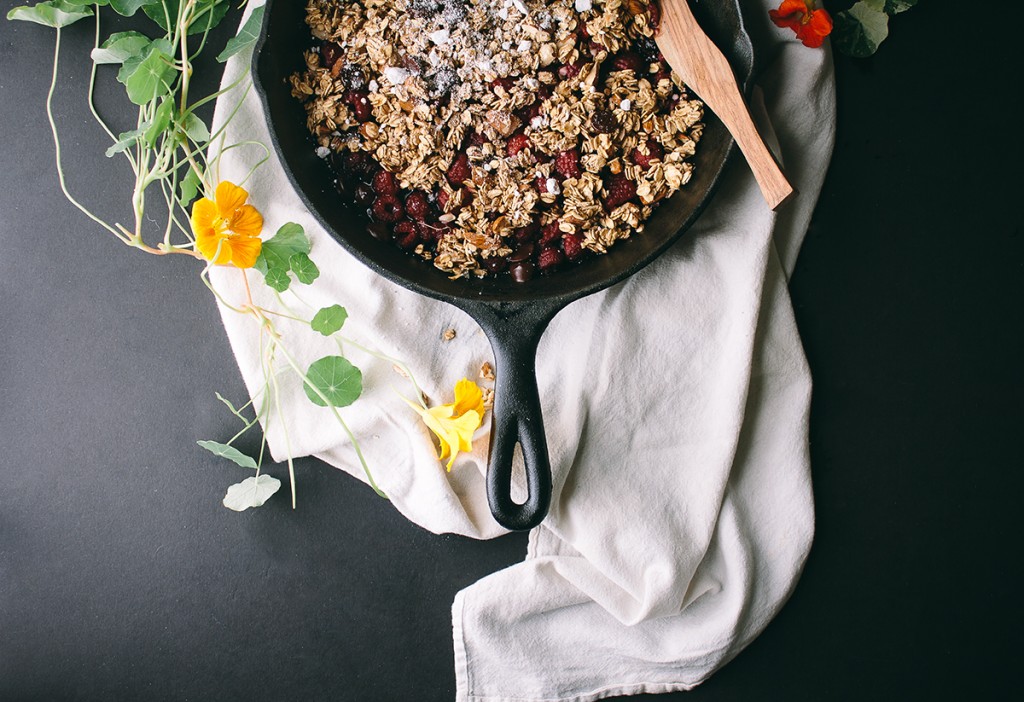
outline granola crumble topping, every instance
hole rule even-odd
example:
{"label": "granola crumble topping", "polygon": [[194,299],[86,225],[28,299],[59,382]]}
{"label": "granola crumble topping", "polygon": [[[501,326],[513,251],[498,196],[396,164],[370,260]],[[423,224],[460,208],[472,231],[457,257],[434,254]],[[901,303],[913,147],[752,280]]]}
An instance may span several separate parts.
{"label": "granola crumble topping", "polygon": [[[687,183],[693,171],[692,157],[702,133],[703,108],[670,73],[651,38],[659,12],[645,0],[446,0],[308,0],[307,21],[320,45],[305,52],[306,71],[291,77],[293,94],[305,103],[308,129],[339,172],[339,186],[351,190],[356,180],[354,201],[369,208],[377,223],[389,222],[395,243],[427,259],[453,278],[510,271],[517,280],[530,278],[537,267],[544,273],[591,253],[602,253],[616,242],[642,230],[656,203]],[[373,169],[380,167],[395,177],[378,184]]]}

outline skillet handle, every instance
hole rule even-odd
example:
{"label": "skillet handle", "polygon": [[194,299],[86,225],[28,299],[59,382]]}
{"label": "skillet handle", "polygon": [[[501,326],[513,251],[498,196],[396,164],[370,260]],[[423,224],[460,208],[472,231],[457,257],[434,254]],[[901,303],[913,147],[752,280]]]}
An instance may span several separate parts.
{"label": "skillet handle", "polygon": [[[500,525],[511,530],[529,530],[541,523],[548,512],[551,500],[552,478],[536,376],[536,355],[539,341],[549,321],[568,301],[552,300],[489,302],[461,300],[459,305],[479,322],[490,342],[495,360],[495,385],[489,458],[486,482],[488,502],[493,516]],[[517,442],[521,447],[524,459],[528,496],[523,504],[516,503],[511,496],[512,461]]]}
{"label": "skillet handle", "polygon": [[[552,479],[535,370],[536,352],[542,328],[533,334],[492,336],[491,343],[495,356],[495,387],[489,462],[487,477],[487,493],[490,509],[497,522],[509,530],[528,530],[538,525],[546,515],[551,501]],[[513,456],[517,441],[522,448],[528,492],[527,501],[520,505],[513,501],[510,493]]]}

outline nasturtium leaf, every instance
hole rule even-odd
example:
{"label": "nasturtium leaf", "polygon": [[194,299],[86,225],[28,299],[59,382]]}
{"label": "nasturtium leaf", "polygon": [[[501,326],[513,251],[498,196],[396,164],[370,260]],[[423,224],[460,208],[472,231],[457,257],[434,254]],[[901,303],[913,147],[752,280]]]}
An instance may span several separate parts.
{"label": "nasturtium leaf", "polygon": [[[201,33],[218,25],[225,15],[230,5],[229,0],[196,0],[193,20],[188,31],[189,35]],[[165,31],[169,29],[168,18],[172,24],[176,21],[180,0],[167,0],[161,1],[150,0],[142,6],[143,11]]]}
{"label": "nasturtium leaf", "polygon": [[918,0],[886,0],[885,3],[884,10],[888,15],[897,14],[907,10],[915,6]]}
{"label": "nasturtium leaf", "polygon": [[184,123],[184,130],[187,136],[194,142],[201,144],[208,142],[210,138],[210,132],[203,120],[193,113],[189,113],[186,117]]}
{"label": "nasturtium leaf", "polygon": [[198,445],[216,455],[232,461],[242,467],[255,469],[258,467],[256,461],[249,456],[229,445],[212,441],[197,441]]}
{"label": "nasturtium leaf", "polygon": [[60,0],[50,0],[31,6],[24,6],[16,7],[9,11],[7,15],[8,20],[28,21],[53,28],[65,27],[79,20],[93,15],[93,10],[89,7],[78,5]]}
{"label": "nasturtium leaf", "polygon": [[229,58],[253,45],[257,39],[262,25],[264,10],[264,6],[260,6],[253,11],[236,36],[228,40],[223,51],[217,57],[217,62],[226,62]]}
{"label": "nasturtium leaf", "polygon": [[118,135],[117,142],[111,146],[106,150],[105,155],[109,158],[130,148],[135,145],[147,130],[148,124],[144,123],[141,128],[122,133]]}
{"label": "nasturtium leaf", "polygon": [[109,4],[112,9],[119,14],[127,17],[132,16],[141,8],[146,5],[155,4],[161,4],[155,0],[109,0]]}
{"label": "nasturtium leaf", "polygon": [[311,328],[325,336],[330,336],[340,330],[347,319],[347,312],[345,308],[336,304],[331,306],[320,309],[314,316],[311,321]]}
{"label": "nasturtium leaf", "polygon": [[860,58],[872,55],[888,35],[888,16],[884,11],[885,0],[860,0],[847,11],[839,12],[835,19],[835,28],[833,34],[833,40],[839,50],[849,55]]}
{"label": "nasturtium leaf", "polygon": [[229,487],[223,500],[224,506],[234,511],[240,512],[252,507],[260,507],[274,494],[281,488],[280,480],[264,474],[257,476],[251,477]]}
{"label": "nasturtium leaf", "polygon": [[316,280],[320,273],[319,269],[306,253],[298,252],[289,257],[289,266],[299,282],[306,285],[310,284]]}
{"label": "nasturtium leaf", "polygon": [[270,269],[277,268],[286,271],[290,269],[290,257],[297,253],[309,254],[311,248],[311,244],[301,225],[293,222],[285,223],[270,239],[263,242],[261,252],[254,267],[260,272],[266,274]]}
{"label": "nasturtium leaf", "polygon": [[278,267],[268,268],[265,274],[265,281],[268,286],[279,292],[283,292],[287,290],[290,285],[290,278],[287,269]]}
{"label": "nasturtium leaf", "polygon": [[144,105],[157,98],[170,92],[177,73],[172,56],[161,48],[157,42],[153,42],[146,56],[140,60],[136,59],[126,59],[116,78],[125,85],[130,101],[137,105]]}
{"label": "nasturtium leaf", "polygon": [[185,176],[179,184],[179,202],[182,208],[187,209],[188,207],[196,197],[201,186],[201,181],[195,170],[189,167]]}
{"label": "nasturtium leaf", "polygon": [[91,57],[95,64],[120,64],[134,56],[140,56],[151,43],[151,39],[138,32],[132,31],[114,33],[99,47],[92,50]]}
{"label": "nasturtium leaf", "polygon": [[172,121],[175,108],[173,97],[164,96],[154,113],[151,123],[145,133],[144,137],[147,144],[152,147],[156,144],[160,136],[165,132]]}
{"label": "nasturtium leaf", "polygon": [[[362,376],[360,370],[342,356],[327,356],[316,361],[310,366],[306,374],[309,382],[304,384],[304,390],[311,401],[320,406],[344,407],[353,403],[362,393]],[[327,400],[327,404],[313,389],[317,388]]]}
{"label": "nasturtium leaf", "polygon": [[215,391],[215,395],[219,401],[223,403],[229,410],[233,414],[241,418],[240,411],[235,407],[233,403],[218,392]]}

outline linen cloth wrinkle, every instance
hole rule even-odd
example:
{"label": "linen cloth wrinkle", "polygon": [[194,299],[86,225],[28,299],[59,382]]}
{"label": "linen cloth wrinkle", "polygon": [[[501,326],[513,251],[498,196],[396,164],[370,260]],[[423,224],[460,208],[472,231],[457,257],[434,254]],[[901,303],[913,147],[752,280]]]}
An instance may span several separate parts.
{"label": "linen cloth wrinkle", "polygon": [[[458,702],[585,702],[611,696],[691,689],[728,661],[761,632],[791,593],[810,549],[814,526],[807,434],[811,383],[786,286],[825,176],[834,138],[834,88],[830,51],[809,49],[768,21],[769,0],[742,0],[761,71],[750,103],[756,120],[800,194],[776,214],[768,210],[748,169],[737,153],[710,205],[683,239],[643,270],[614,287],[577,301],[554,317],[538,346],[537,375],[553,472],[552,507],[543,524],[531,532],[525,561],[488,576],[458,593],[451,609]],[[284,296],[296,312],[308,317],[321,307],[340,303],[350,311],[343,332],[350,339],[407,363],[431,402],[447,402],[458,378],[476,378],[483,361],[494,362],[487,339],[471,318],[452,306],[414,294],[370,272],[321,230],[293,191],[275,155],[243,185],[266,221],[265,238],[287,221],[300,222],[312,239],[312,256],[322,273],[315,284]],[[473,451],[459,456],[450,474],[437,459],[430,433],[402,400],[415,392],[390,363],[346,345],[345,352],[364,374],[364,393],[354,408],[340,410],[357,437],[378,484],[401,514],[427,530],[484,539],[502,535],[486,503],[487,427],[476,433]],[[289,421],[286,433],[278,420],[266,426],[272,457],[313,455],[365,481],[353,449],[328,411],[310,404],[299,383],[281,375],[281,402]],[[257,328],[248,320],[222,308],[225,328],[249,392],[257,398],[264,384]],[[249,139],[271,143],[260,103],[251,90],[226,130],[227,143]],[[290,350],[304,365],[337,349],[286,320],[279,323],[284,337],[303,340]],[[258,155],[242,147],[223,153],[221,178],[243,178]],[[219,267],[210,278],[226,300],[245,299],[240,274]],[[243,96],[239,88],[218,99],[214,131]],[[246,68],[247,54],[228,61],[223,86]],[[260,303],[274,298],[254,285]],[[441,340],[449,327],[456,338]]]}

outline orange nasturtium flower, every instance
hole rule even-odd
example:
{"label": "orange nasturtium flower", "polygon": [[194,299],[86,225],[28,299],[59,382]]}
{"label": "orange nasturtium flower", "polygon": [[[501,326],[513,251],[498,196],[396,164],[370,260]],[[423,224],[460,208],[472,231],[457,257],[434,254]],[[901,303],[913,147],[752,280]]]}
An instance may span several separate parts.
{"label": "orange nasturtium flower", "polygon": [[820,47],[833,28],[833,23],[831,17],[825,9],[814,9],[814,0],[783,0],[778,10],[769,10],[770,19],[779,27],[792,29],[804,45],[813,48]]}
{"label": "orange nasturtium flower", "polygon": [[254,206],[245,203],[249,195],[246,190],[228,181],[221,181],[217,187],[214,201],[204,197],[194,203],[191,215],[191,227],[196,240],[196,248],[204,258],[220,265],[230,263],[239,268],[248,268],[254,265],[261,251],[262,242],[259,237],[263,226],[263,218]]}
{"label": "orange nasturtium flower", "polygon": [[449,472],[459,451],[472,451],[471,439],[474,433],[481,424],[484,413],[482,390],[472,381],[464,378],[455,385],[455,399],[453,403],[425,409],[409,401],[409,403],[420,415],[426,425],[438,438],[440,446],[439,461],[449,457],[446,467]]}

